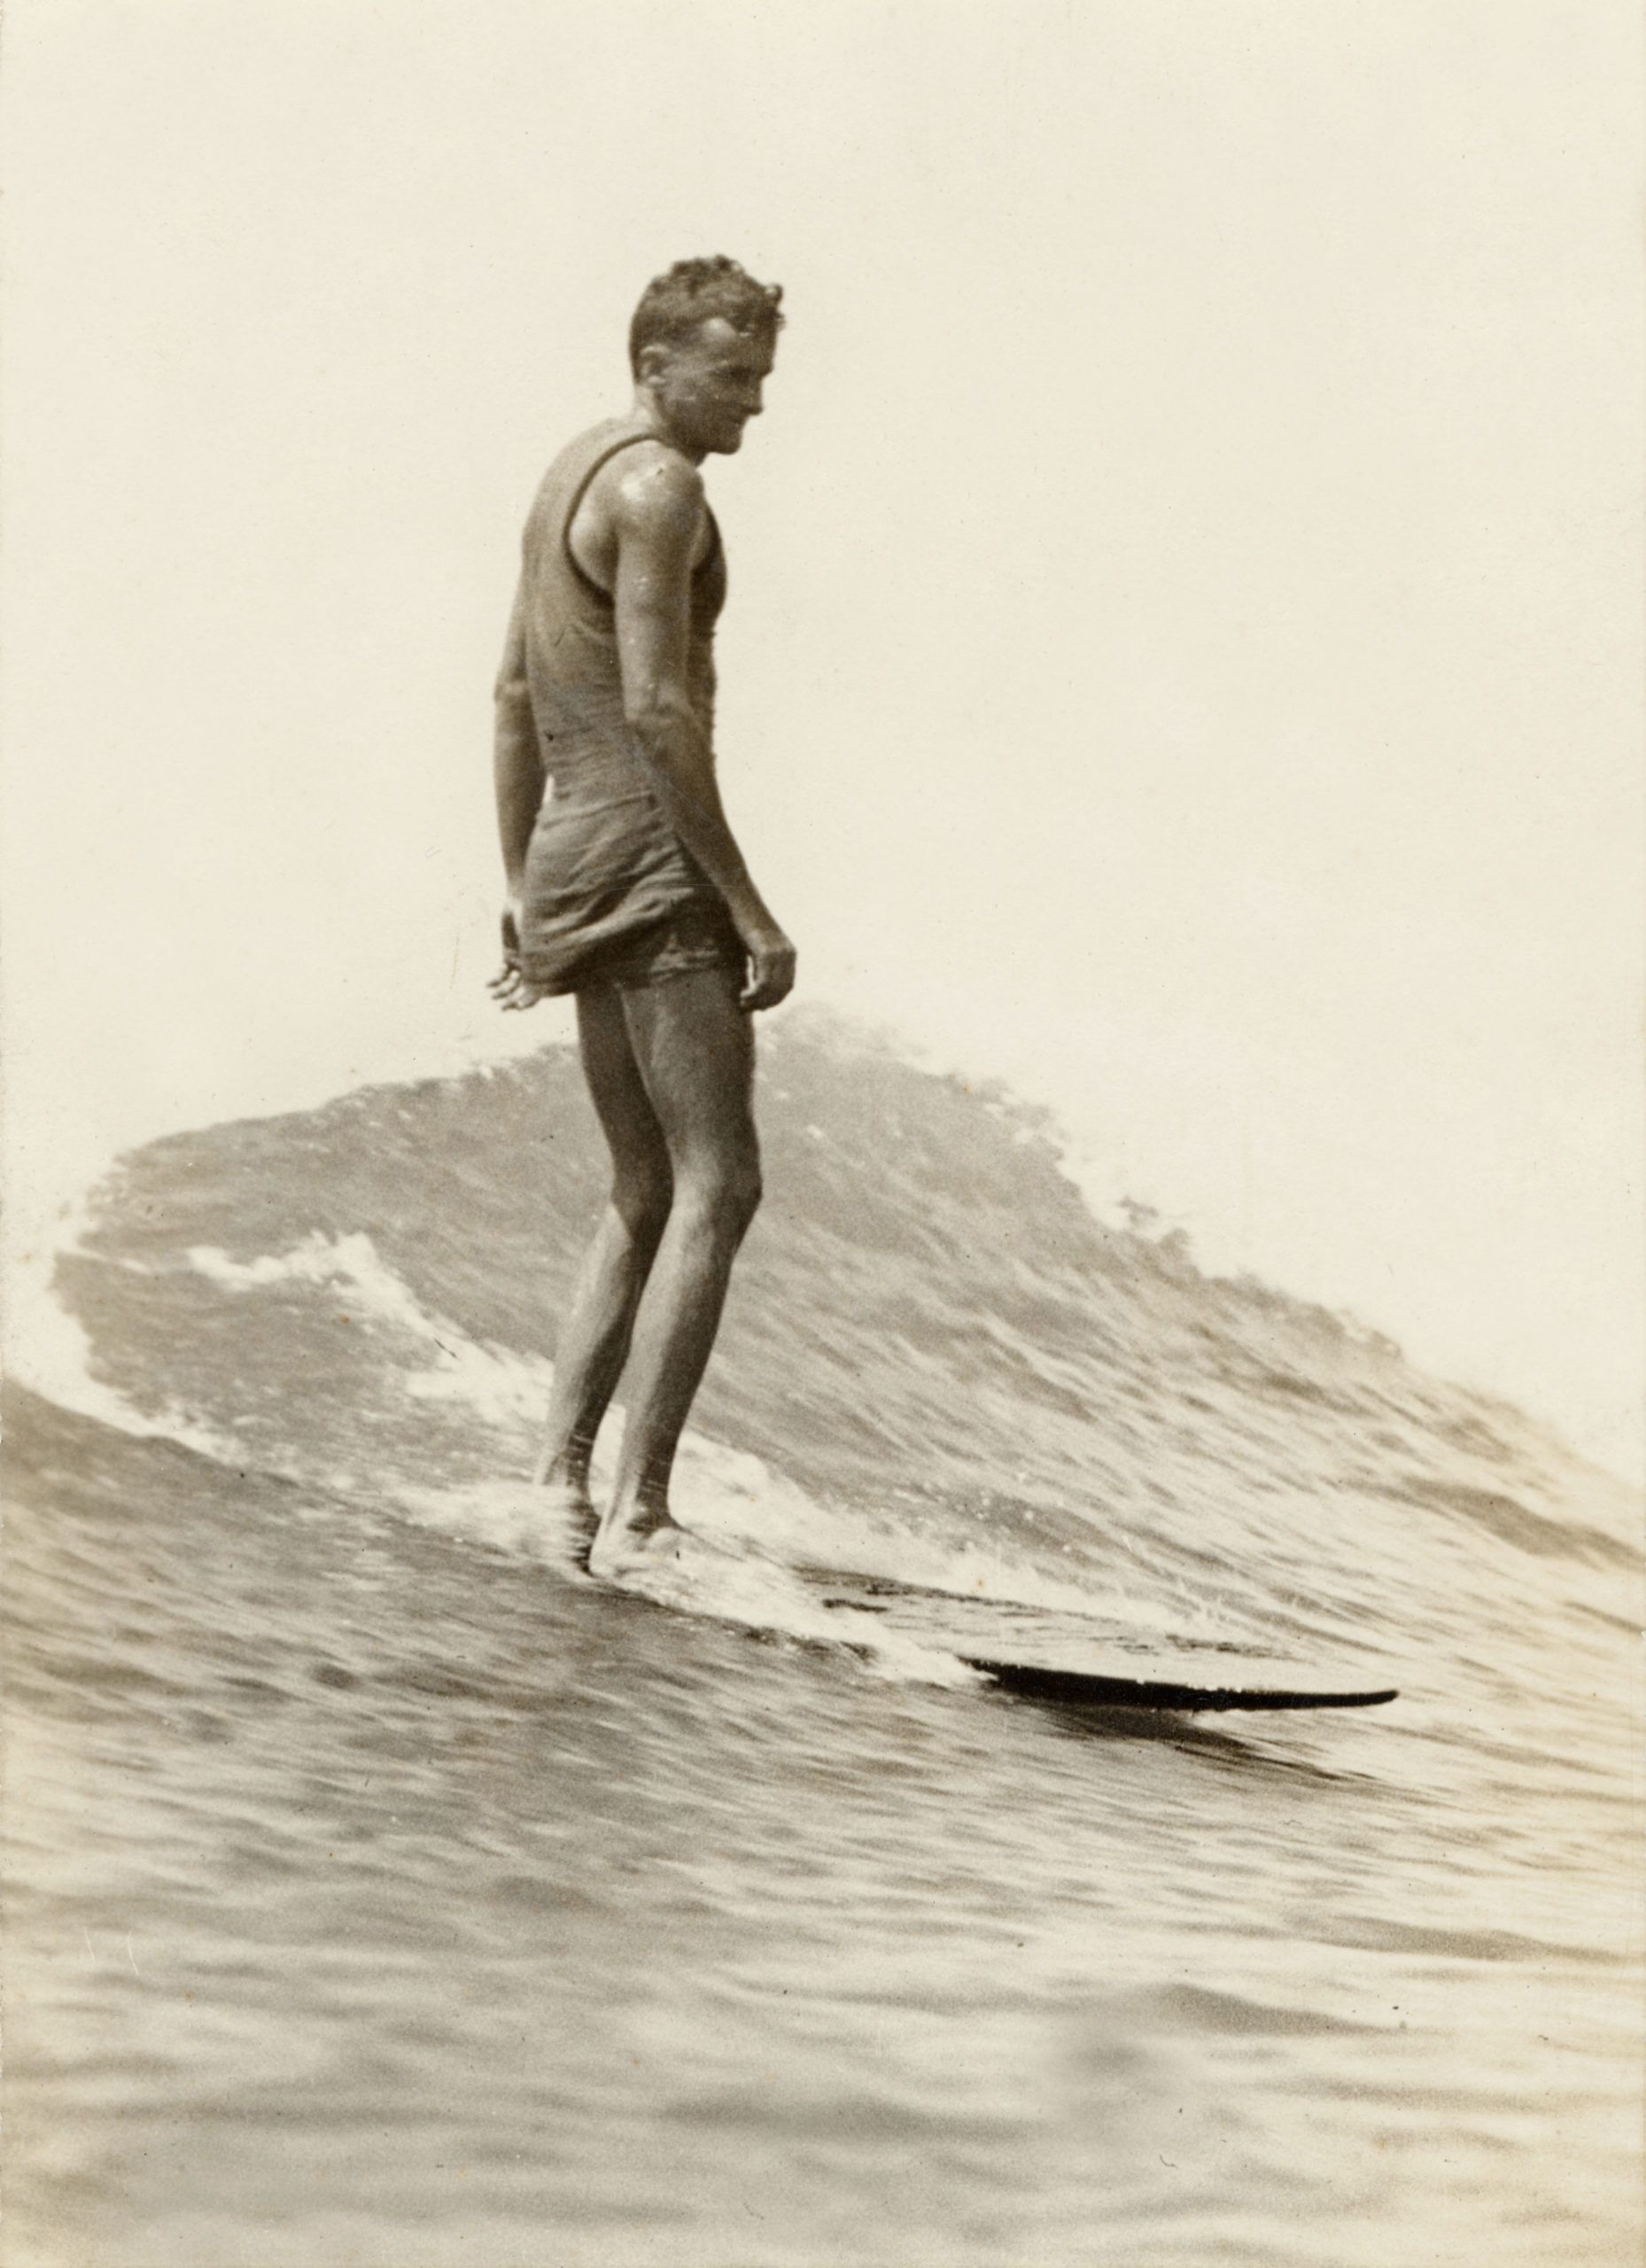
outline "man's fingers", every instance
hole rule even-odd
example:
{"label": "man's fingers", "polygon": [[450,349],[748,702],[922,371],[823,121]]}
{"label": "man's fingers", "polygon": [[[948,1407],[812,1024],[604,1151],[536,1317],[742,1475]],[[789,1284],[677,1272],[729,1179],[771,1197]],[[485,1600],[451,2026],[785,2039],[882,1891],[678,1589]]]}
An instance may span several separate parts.
{"label": "man's fingers", "polygon": [[487,989],[500,1006],[506,1010],[528,1009],[545,996],[542,990],[527,979],[518,968],[506,967],[487,982]]}

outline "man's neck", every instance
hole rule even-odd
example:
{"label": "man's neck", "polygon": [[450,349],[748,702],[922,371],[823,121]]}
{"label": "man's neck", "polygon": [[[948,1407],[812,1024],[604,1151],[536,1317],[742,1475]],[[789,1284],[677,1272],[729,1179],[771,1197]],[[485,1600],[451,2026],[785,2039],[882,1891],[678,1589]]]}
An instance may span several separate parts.
{"label": "man's neck", "polygon": [[667,418],[653,391],[645,383],[640,383],[635,389],[633,414],[637,419],[648,426],[658,439],[678,451],[695,465],[702,465],[708,451],[689,446],[672,430]]}

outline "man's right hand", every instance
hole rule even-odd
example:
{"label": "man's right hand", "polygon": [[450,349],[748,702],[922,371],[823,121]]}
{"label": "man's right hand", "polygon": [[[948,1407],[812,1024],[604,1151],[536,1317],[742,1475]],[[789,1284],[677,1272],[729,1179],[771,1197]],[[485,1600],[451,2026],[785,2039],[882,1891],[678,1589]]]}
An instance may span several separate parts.
{"label": "man's right hand", "polygon": [[530,1007],[544,996],[543,991],[525,976],[521,967],[520,931],[522,909],[519,897],[512,894],[505,905],[501,922],[502,964],[497,975],[487,983],[494,1000],[505,1010],[520,1011]]}
{"label": "man's right hand", "polygon": [[741,930],[742,939],[750,963],[749,978],[741,995],[738,1006],[746,1012],[752,1012],[777,1006],[790,993],[796,980],[796,953],[795,946],[775,924],[767,920]]}

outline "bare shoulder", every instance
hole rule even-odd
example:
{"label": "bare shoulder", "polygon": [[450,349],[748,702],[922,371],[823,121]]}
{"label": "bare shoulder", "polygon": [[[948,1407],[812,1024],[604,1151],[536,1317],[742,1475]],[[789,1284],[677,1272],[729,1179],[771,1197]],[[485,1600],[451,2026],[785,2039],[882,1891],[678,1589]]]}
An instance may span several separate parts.
{"label": "bare shoulder", "polygon": [[705,490],[701,471],[679,452],[662,442],[645,441],[627,450],[608,468],[610,482],[608,497],[614,521],[621,534],[656,543],[695,541],[704,522]]}

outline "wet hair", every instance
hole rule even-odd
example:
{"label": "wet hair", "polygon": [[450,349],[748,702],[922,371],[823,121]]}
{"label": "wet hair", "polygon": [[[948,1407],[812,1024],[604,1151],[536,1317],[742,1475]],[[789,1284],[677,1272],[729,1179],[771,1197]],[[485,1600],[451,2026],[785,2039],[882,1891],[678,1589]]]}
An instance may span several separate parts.
{"label": "wet hair", "polygon": [[688,340],[703,323],[718,316],[742,334],[773,346],[784,319],[779,310],[783,287],[760,284],[733,259],[721,255],[679,261],[648,285],[633,314],[628,336],[631,368],[638,379],[641,353],[648,345],[677,346]]}

